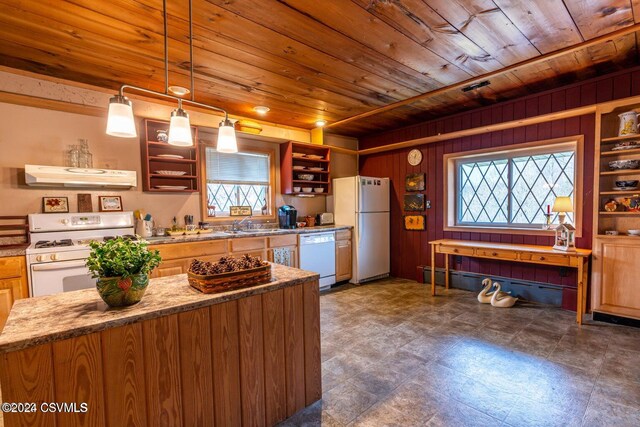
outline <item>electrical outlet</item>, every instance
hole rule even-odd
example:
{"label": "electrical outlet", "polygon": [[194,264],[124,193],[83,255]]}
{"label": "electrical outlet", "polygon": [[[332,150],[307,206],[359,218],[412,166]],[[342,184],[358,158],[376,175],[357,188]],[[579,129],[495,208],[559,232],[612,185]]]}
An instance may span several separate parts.
{"label": "electrical outlet", "polygon": [[425,203],[425,205],[426,209],[430,209],[431,208],[431,204],[430,200],[427,200]]}

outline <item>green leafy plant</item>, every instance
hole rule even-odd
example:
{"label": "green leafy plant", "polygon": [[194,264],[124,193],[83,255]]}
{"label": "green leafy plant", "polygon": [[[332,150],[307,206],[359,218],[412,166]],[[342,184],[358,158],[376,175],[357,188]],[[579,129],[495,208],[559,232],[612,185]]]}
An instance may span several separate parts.
{"label": "green leafy plant", "polygon": [[120,277],[124,279],[139,274],[147,274],[160,264],[161,258],[157,250],[149,250],[147,242],[134,241],[120,237],[114,239],[102,242],[91,242],[90,246],[92,250],[86,262],[88,268],[94,278],[107,277]]}

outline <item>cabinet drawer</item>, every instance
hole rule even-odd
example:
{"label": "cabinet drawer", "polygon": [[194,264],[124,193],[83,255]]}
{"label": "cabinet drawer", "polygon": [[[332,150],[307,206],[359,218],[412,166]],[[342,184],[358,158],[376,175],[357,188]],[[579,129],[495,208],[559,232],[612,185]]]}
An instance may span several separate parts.
{"label": "cabinet drawer", "polygon": [[546,263],[556,265],[566,266],[570,266],[571,262],[571,258],[567,255],[555,254],[550,255],[546,254],[532,253],[522,253],[520,257],[521,261],[528,261]]}
{"label": "cabinet drawer", "polygon": [[4,278],[19,277],[23,275],[24,257],[4,257],[0,259],[0,278]]}
{"label": "cabinet drawer", "polygon": [[498,259],[509,260],[517,260],[517,252],[497,250],[491,249],[477,248],[475,254],[478,257],[494,258]]}
{"label": "cabinet drawer", "polygon": [[288,235],[274,236],[268,238],[268,243],[270,248],[276,247],[293,246],[297,245],[297,235],[293,234]]}
{"label": "cabinet drawer", "polygon": [[351,230],[338,230],[340,231],[336,231],[336,240],[346,240],[351,239]]}
{"label": "cabinet drawer", "polygon": [[175,243],[150,246],[150,248],[158,250],[163,260],[167,260],[185,258],[191,258],[200,257],[217,254],[226,254],[227,240],[216,240],[193,243]]}
{"label": "cabinet drawer", "polygon": [[265,238],[235,238],[233,239],[229,239],[229,244],[230,252],[235,252],[248,251],[266,248],[266,243]]}
{"label": "cabinet drawer", "polygon": [[472,248],[453,247],[444,245],[442,245],[438,247],[438,251],[442,253],[449,254],[459,255],[464,256],[473,256],[474,254],[474,249]]}

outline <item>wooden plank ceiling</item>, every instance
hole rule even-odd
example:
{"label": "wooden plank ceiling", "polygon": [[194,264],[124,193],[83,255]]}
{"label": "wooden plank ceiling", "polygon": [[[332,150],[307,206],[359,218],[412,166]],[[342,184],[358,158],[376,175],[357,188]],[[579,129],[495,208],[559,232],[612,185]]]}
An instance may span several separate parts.
{"label": "wooden plank ceiling", "polygon": [[[583,43],[640,22],[640,0],[297,0],[193,0],[195,100],[229,109],[230,113],[262,119],[251,110],[254,105],[266,105],[272,109],[264,120],[310,129],[318,118],[326,119],[329,124],[438,89],[438,93],[401,107],[332,127],[330,131],[358,136],[509,99],[638,63],[638,35],[634,32],[540,62],[526,63],[537,57]],[[159,91],[164,91],[163,0],[0,0],[0,64],[12,67],[114,89],[124,82]],[[190,87],[188,0],[167,0],[169,47],[169,84]],[[464,93],[459,88],[441,89],[521,62],[525,64],[490,78],[491,86]]]}

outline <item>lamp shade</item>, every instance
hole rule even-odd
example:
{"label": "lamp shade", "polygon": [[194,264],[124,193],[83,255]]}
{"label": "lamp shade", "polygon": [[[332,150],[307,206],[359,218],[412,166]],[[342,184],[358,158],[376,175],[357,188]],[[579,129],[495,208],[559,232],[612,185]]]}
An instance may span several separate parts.
{"label": "lamp shade", "polygon": [[111,136],[127,138],[132,138],[137,136],[131,101],[121,95],[116,95],[110,99],[108,113],[106,133]]}
{"label": "lamp shade", "polygon": [[181,146],[192,146],[193,142],[188,114],[181,108],[178,108],[171,113],[169,132],[168,137],[168,143],[172,145]]}
{"label": "lamp shade", "polygon": [[220,123],[218,131],[217,150],[218,152],[227,153],[234,153],[238,152],[238,150],[234,126],[229,120],[225,120]]}
{"label": "lamp shade", "polygon": [[554,212],[573,212],[573,203],[570,197],[564,196],[559,196],[558,198],[557,196],[553,205],[552,210]]}

